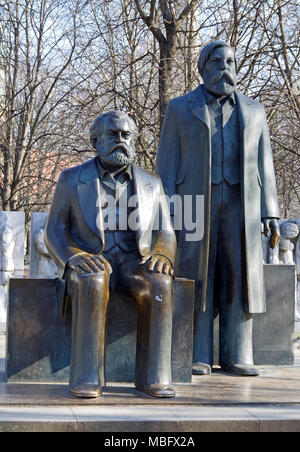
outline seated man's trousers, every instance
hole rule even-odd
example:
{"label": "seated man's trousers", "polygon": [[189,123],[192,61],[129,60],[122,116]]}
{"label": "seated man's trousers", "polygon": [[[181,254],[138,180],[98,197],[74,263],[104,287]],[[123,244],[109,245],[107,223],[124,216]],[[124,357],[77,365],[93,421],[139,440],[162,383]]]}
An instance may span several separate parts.
{"label": "seated man's trousers", "polygon": [[108,266],[101,273],[85,274],[79,274],[73,270],[67,270],[67,293],[71,300],[72,310],[72,330],[71,353],[70,385],[74,387],[83,384],[95,384],[103,387],[105,383],[105,343],[107,308],[110,294],[114,289],[132,298],[137,304],[138,315],[136,361],[136,387],[140,389],[152,384],[171,384],[171,354],[173,303],[172,276],[148,271],[145,265],[140,266],[141,256],[137,251],[126,253],[116,246],[108,252],[103,254],[113,269],[111,275]]}

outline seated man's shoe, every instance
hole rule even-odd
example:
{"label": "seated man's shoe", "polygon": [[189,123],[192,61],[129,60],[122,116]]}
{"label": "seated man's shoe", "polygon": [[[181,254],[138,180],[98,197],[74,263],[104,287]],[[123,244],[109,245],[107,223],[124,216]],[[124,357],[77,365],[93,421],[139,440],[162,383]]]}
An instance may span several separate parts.
{"label": "seated man's shoe", "polygon": [[192,370],[192,374],[195,375],[206,375],[211,374],[211,367],[209,364],[205,363],[197,362],[198,363],[193,363]]}
{"label": "seated man's shoe", "polygon": [[176,397],[176,394],[174,389],[171,385],[155,384],[151,384],[153,385],[143,386],[142,387],[138,386],[136,388],[137,390],[153,397],[162,398],[172,398]]}
{"label": "seated man's shoe", "polygon": [[241,376],[256,376],[260,375],[260,373],[258,369],[253,366],[249,365],[237,364],[233,364],[235,365],[227,366],[222,366],[222,370],[225,372]]}
{"label": "seated man's shoe", "polygon": [[101,396],[102,392],[101,387],[97,385],[93,384],[81,384],[83,385],[74,386],[70,386],[70,390],[71,394],[77,397],[84,398],[98,398]]}

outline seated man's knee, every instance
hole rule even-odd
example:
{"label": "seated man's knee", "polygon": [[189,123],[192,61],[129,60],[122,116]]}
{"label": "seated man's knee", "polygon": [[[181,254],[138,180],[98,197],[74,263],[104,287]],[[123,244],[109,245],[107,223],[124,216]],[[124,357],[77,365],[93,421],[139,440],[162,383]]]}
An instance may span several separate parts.
{"label": "seated man's knee", "polygon": [[70,269],[68,277],[69,284],[73,284],[78,287],[79,286],[87,286],[91,287],[95,289],[107,289],[109,284],[109,277],[110,275],[108,271],[106,270],[96,273],[82,273],[82,274]]}
{"label": "seated man's knee", "polygon": [[143,273],[144,278],[148,281],[150,285],[165,287],[167,290],[172,288],[173,279],[172,276],[163,273],[153,272],[148,271],[150,270],[145,270]]}
{"label": "seated man's knee", "polygon": [[138,278],[138,284],[133,284],[133,291],[137,299],[144,302],[148,300],[151,302],[154,300],[163,300],[172,302],[172,288],[173,278],[169,275],[158,273],[150,272],[146,270],[141,273]]}

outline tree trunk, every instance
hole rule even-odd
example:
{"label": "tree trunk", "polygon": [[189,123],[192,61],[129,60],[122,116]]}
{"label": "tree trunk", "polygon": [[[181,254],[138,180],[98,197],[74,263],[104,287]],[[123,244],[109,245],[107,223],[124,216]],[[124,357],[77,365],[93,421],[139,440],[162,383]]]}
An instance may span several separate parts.
{"label": "tree trunk", "polygon": [[169,39],[165,42],[160,44],[160,51],[159,74],[159,101],[160,109],[159,107],[160,117],[160,126],[161,128],[164,117],[167,105],[171,97],[172,77],[172,67],[174,52],[174,47],[175,31],[169,33]]}

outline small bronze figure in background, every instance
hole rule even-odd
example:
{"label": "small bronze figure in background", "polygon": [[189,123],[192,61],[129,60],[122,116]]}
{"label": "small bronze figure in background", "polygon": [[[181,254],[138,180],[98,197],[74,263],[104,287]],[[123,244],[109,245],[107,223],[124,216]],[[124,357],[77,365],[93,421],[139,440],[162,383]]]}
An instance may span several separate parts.
{"label": "small bronze figure in background", "polygon": [[[79,397],[99,397],[105,382],[105,339],[107,306],[111,291],[118,290],[134,299],[137,303],[138,317],[136,363],[136,389],[154,397],[175,397],[171,376],[171,354],[173,299],[172,288],[174,273],[173,266],[176,250],[176,239],[160,178],[147,172],[134,164],[137,129],[134,121],[123,112],[111,111],[98,117],[91,128],[91,141],[97,152],[96,157],[79,166],[63,171],[58,181],[46,228],[46,243],[49,251],[57,263],[62,268],[65,285],[65,302],[70,301],[72,310],[72,325],[70,387],[72,394]],[[154,228],[161,223],[163,228]]]}
{"label": "small bronze figure in background", "polygon": [[194,91],[170,101],[166,112],[158,151],[156,171],[161,177],[167,196],[179,195],[183,198],[188,195],[204,195],[204,238],[199,241],[187,241],[185,228],[177,233],[178,247],[175,268],[177,276],[196,280],[194,331],[194,374],[210,373],[213,362],[213,322],[216,314],[220,313],[220,353],[219,360],[222,370],[239,375],[258,375],[258,371],[253,365],[252,318],[254,313],[262,313],[266,311],[261,236],[261,221],[266,235],[271,235],[270,244],[273,248],[279,240],[279,212],[271,146],[265,112],[262,105],[237,91],[236,59],[234,50],[225,41],[215,41],[204,47],[199,57],[199,70],[204,82]]}

